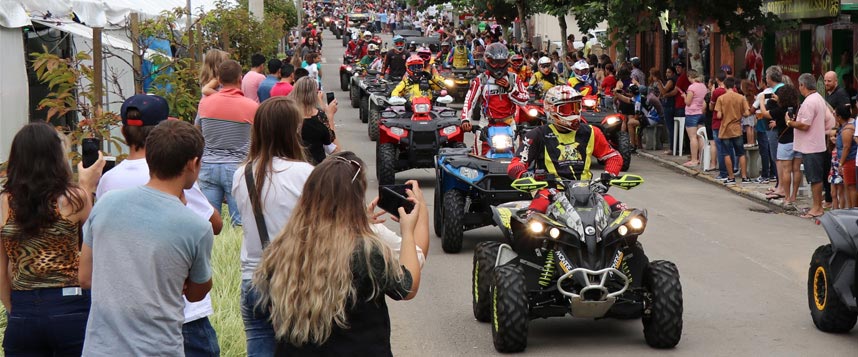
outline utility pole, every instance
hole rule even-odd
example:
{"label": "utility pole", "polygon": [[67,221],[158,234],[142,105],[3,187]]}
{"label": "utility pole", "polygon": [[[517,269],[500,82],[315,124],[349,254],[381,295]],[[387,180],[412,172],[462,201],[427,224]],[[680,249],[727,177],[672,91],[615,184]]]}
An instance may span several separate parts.
{"label": "utility pole", "polygon": [[259,22],[263,21],[264,17],[264,0],[249,0],[249,11]]}

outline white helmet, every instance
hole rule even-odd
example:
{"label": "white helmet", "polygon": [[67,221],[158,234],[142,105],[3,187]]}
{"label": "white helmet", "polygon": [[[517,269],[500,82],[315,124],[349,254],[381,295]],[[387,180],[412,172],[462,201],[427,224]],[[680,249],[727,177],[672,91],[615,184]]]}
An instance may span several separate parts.
{"label": "white helmet", "polygon": [[558,127],[570,130],[578,130],[581,120],[580,112],[582,95],[572,87],[567,85],[561,85],[553,87],[547,91],[544,97],[543,105],[548,122]]}
{"label": "white helmet", "polygon": [[543,56],[538,61],[538,65],[549,64],[551,64],[552,61],[551,60],[549,57]]}
{"label": "white helmet", "polygon": [[372,43],[373,44],[369,44],[368,49],[369,52],[373,52],[378,51],[379,48],[378,47],[376,44]]}
{"label": "white helmet", "polygon": [[576,77],[579,81],[584,82],[588,81],[589,77],[589,64],[584,60],[578,60],[572,67]]}
{"label": "white helmet", "polygon": [[371,38],[373,36],[371,31],[366,31],[363,33],[363,37],[369,37]]}

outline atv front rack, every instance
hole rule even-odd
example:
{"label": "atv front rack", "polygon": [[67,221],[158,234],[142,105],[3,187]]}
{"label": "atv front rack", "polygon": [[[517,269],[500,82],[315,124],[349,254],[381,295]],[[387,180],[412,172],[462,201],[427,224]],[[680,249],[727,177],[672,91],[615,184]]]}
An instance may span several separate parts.
{"label": "atv front rack", "polygon": [[[625,292],[629,286],[629,280],[623,273],[614,268],[607,268],[596,271],[582,268],[576,268],[560,277],[557,282],[557,288],[560,293],[570,298],[570,312],[573,316],[587,318],[602,318],[608,312],[617,300],[617,297]],[[584,281],[586,286],[580,290],[577,294],[563,289],[562,284],[566,279],[573,277],[576,273],[580,273],[584,275]],[[623,281],[623,287],[619,290],[611,293],[605,286],[609,275],[618,275]],[[585,297],[585,294],[590,291],[596,291],[600,292],[598,300]]]}

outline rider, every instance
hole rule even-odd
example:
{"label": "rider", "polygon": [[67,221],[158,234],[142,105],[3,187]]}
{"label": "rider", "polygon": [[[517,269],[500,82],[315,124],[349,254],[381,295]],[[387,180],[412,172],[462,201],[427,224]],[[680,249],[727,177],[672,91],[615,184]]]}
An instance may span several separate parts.
{"label": "rider", "polygon": [[362,58],[367,55],[368,51],[368,46],[372,39],[372,33],[369,31],[365,31],[362,38],[358,40],[355,47],[352,52],[352,55],[356,58]]}
{"label": "rider", "polygon": [[[470,120],[474,115],[474,109],[478,104],[481,108],[480,115],[475,117],[480,119],[481,126],[513,126],[515,122],[515,116],[518,110],[518,106],[526,105],[529,99],[529,95],[523,83],[515,73],[508,72],[509,60],[509,52],[506,46],[500,43],[492,43],[485,49],[485,59],[487,70],[472,80],[470,88],[465,98],[462,113],[462,130],[467,131],[472,131]],[[487,142],[483,141],[481,153],[485,154],[490,150]]]}
{"label": "rider", "polygon": [[425,71],[429,73],[434,76],[438,76],[438,72],[434,65],[432,53],[430,49],[424,46],[417,48],[417,55],[422,59],[424,63]]}
{"label": "rider", "polygon": [[[418,96],[425,96],[432,100],[432,91],[439,91],[445,88],[443,78],[434,73],[434,75],[427,71],[423,59],[417,55],[411,55],[407,62],[407,74],[393,90],[390,97],[402,97],[408,99]],[[420,88],[420,79],[428,79],[429,88]]]}
{"label": "rider", "polygon": [[362,57],[359,63],[362,67],[367,67],[376,59],[378,50],[378,46],[374,43],[370,43],[368,46],[368,51],[366,56]]}
{"label": "rider", "polygon": [[579,60],[573,64],[572,68],[574,75],[568,80],[568,84],[571,86],[583,96],[586,96],[594,93],[595,87],[589,76],[590,70],[589,64],[584,60]]}
{"label": "rider", "polygon": [[453,69],[465,69],[470,68],[474,66],[474,60],[469,50],[465,45],[465,40],[463,36],[459,35],[456,38],[456,47],[453,48],[447,58],[447,63],[452,65]]}
{"label": "rider", "polygon": [[526,83],[529,82],[532,75],[532,71],[529,67],[524,64],[524,57],[519,54],[514,54],[510,59],[510,63],[511,65],[509,69],[510,72],[516,73],[521,80]]}
{"label": "rider", "polygon": [[441,43],[440,50],[434,59],[434,62],[440,64],[446,68],[449,65],[445,62],[450,52],[450,41],[445,41]]}
{"label": "rider", "polygon": [[393,38],[394,48],[389,51],[385,57],[381,71],[391,77],[400,78],[404,76],[406,72],[406,60],[408,59],[409,53],[405,49],[405,40],[401,35],[397,35]]}
{"label": "rider", "polygon": [[532,76],[529,85],[531,86],[540,85],[543,93],[547,92],[550,89],[555,86],[564,84],[560,75],[553,71],[553,67],[551,59],[547,57],[541,57],[538,61],[538,67],[539,71]]}
{"label": "rider", "polygon": [[[580,117],[582,95],[572,87],[565,85],[552,87],[546,94],[544,100],[544,108],[549,124],[538,127],[528,132],[522,146],[518,150],[507,170],[509,177],[516,179],[540,170],[559,178],[571,180],[589,180],[592,175],[590,171],[591,157],[595,157],[599,161],[604,163],[604,171],[614,176],[618,175],[623,164],[622,156],[613,149],[599,128],[590,125]],[[543,189],[538,192],[530,206],[532,210],[544,213],[551,201],[555,189]],[[609,195],[605,195],[605,200],[613,210],[625,209],[624,205]]]}
{"label": "rider", "polygon": [[384,50],[382,51],[377,53],[374,59],[373,59],[368,67],[368,71],[369,70],[381,73],[384,61],[385,56],[387,52],[388,51]]}

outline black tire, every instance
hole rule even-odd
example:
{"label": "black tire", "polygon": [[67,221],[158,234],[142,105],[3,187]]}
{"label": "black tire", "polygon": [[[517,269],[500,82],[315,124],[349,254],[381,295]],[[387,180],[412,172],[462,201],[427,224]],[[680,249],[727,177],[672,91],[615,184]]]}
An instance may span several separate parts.
{"label": "black tire", "polygon": [[526,294],[524,273],[520,266],[513,264],[508,264],[493,269],[492,299],[492,336],[495,349],[499,352],[506,353],[523,351],[527,345],[527,341],[529,317],[528,299]]}
{"label": "black tire", "polygon": [[626,171],[629,169],[632,156],[632,146],[630,142],[630,138],[628,133],[621,131],[618,135],[618,147],[617,149],[623,159],[623,163],[621,171]]}
{"label": "black tire", "polygon": [[831,245],[827,244],[817,248],[812,257],[808,274],[808,302],[813,322],[820,331],[835,333],[843,333],[848,332],[855,326],[858,313],[852,311],[843,303],[835,292],[829,262],[833,254]]}
{"label": "black tire", "polygon": [[481,322],[491,322],[492,316],[492,299],[491,294],[492,274],[501,242],[492,241],[485,241],[477,244],[474,251],[472,275],[472,302],[474,317]]}
{"label": "black tire", "polygon": [[463,142],[454,142],[450,144],[451,149],[452,148],[467,148],[467,145]]}
{"label": "black tire", "polygon": [[360,104],[361,95],[360,94],[360,88],[358,84],[359,83],[354,83],[350,85],[350,103],[352,108],[358,108]]}
{"label": "black tire", "polygon": [[341,73],[340,76],[340,80],[341,90],[344,91],[349,91],[349,87],[350,77],[347,73]]}
{"label": "black tire", "polygon": [[444,205],[441,209],[443,210],[442,248],[445,253],[457,253],[461,251],[463,238],[463,220],[465,205],[465,197],[463,192],[459,190],[453,189],[444,193],[443,198]]}
{"label": "black tire", "polygon": [[369,115],[368,119],[366,120],[367,124],[368,135],[371,141],[378,141],[380,133],[379,132],[380,112],[376,110],[377,111],[372,111]]}
{"label": "black tire", "polygon": [[376,124],[376,127],[378,127],[378,122],[379,124],[381,119],[380,110],[382,108],[379,108],[372,103],[372,102],[368,100],[368,111],[367,109],[368,114],[367,117],[362,119],[363,124],[364,123],[369,123],[372,119],[375,115],[374,119]]}
{"label": "black tire", "polygon": [[361,122],[366,123],[368,119],[368,110],[369,98],[367,95],[363,95],[360,97],[359,108],[359,118]]}
{"label": "black tire", "polygon": [[645,313],[642,319],[646,343],[653,348],[673,348],[678,344],[681,338],[683,321],[683,308],[682,289],[678,269],[672,262],[660,260],[651,261],[644,275],[643,283],[646,290],[646,296],[645,308],[650,313]]}
{"label": "black tire", "polygon": [[387,185],[394,184],[396,171],[395,167],[397,159],[397,148],[395,144],[377,144],[377,177],[379,185]]}
{"label": "black tire", "polygon": [[433,212],[433,222],[435,235],[438,237],[441,237],[443,233],[443,212],[441,208],[443,207],[443,198],[441,192],[442,189],[440,181],[437,181],[434,191]]}

